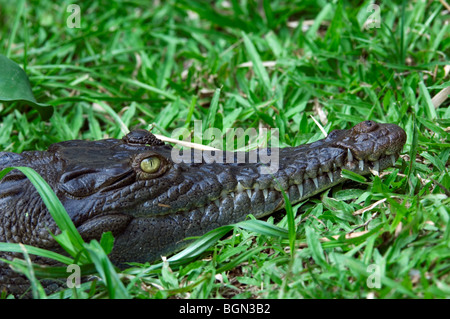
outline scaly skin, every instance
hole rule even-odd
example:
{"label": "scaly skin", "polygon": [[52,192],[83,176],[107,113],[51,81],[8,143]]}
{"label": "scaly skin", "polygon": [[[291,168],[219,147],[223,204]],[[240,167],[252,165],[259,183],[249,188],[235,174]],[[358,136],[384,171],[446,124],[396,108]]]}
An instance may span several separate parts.
{"label": "scaly skin", "polygon": [[[147,131],[141,130],[133,131],[121,140],[109,139],[98,141],[68,141],[51,145],[47,151],[32,151],[19,154],[2,152],[0,156],[0,169],[11,166],[25,166],[33,168],[50,184],[84,239],[99,238],[104,231],[112,231],[115,237],[114,249],[109,258],[115,263],[152,261],[175,251],[185,245],[184,238],[201,235],[217,227],[242,221],[249,213],[259,218],[283,208],[284,202],[280,187],[284,189],[293,204],[342,182],[341,169],[345,168],[363,175],[382,170],[395,162],[406,140],[406,133],[396,125],[365,121],[348,130],[334,130],[326,139],[296,147],[279,149],[279,170],[273,174],[261,174],[260,152],[251,153],[257,156],[258,162],[249,162],[250,154],[246,153],[246,163],[208,163],[208,156],[204,155],[202,163],[173,163],[171,153],[172,147],[164,144]],[[8,173],[0,183],[0,242],[22,243],[55,250],[57,245],[48,232],[59,233],[56,225],[33,186],[23,174],[15,170]],[[14,274],[5,264],[0,262],[0,291],[4,289],[16,294],[21,292],[27,284],[25,279]],[[150,157],[158,159],[160,166],[152,173],[144,172],[140,161]],[[0,257],[13,257],[0,252]]]}

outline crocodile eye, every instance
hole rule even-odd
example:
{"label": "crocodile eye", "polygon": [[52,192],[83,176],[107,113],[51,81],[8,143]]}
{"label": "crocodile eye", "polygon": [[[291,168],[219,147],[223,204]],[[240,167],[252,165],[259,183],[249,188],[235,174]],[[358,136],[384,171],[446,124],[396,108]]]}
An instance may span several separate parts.
{"label": "crocodile eye", "polygon": [[165,173],[172,167],[170,159],[168,159],[162,155],[156,152],[152,151],[147,151],[134,155],[131,159],[131,166],[134,170],[138,179],[141,180],[148,180],[156,178],[161,176]]}
{"label": "crocodile eye", "polygon": [[154,173],[158,171],[161,165],[161,161],[158,157],[154,156],[153,157],[149,157],[144,159],[140,162],[140,166],[143,171],[150,174]]}

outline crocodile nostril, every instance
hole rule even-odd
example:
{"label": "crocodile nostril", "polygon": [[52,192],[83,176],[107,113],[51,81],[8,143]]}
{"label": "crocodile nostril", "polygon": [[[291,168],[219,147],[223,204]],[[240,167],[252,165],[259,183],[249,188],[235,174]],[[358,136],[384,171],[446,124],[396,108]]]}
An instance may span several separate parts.
{"label": "crocodile nostril", "polygon": [[362,133],[368,133],[373,131],[377,129],[378,128],[378,124],[376,122],[369,120],[367,121],[365,121],[358,124],[353,127],[352,131],[357,134]]}

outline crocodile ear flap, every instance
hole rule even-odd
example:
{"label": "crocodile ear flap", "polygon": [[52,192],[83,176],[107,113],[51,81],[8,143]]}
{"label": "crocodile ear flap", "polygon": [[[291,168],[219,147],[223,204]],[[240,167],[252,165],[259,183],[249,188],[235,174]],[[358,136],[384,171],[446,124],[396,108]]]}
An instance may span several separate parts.
{"label": "crocodile ear flap", "polygon": [[99,240],[104,232],[111,231],[114,237],[121,234],[125,230],[132,218],[133,217],[121,214],[110,214],[96,217],[90,219],[78,227],[77,229],[82,237],[85,241],[89,241],[93,239]]}

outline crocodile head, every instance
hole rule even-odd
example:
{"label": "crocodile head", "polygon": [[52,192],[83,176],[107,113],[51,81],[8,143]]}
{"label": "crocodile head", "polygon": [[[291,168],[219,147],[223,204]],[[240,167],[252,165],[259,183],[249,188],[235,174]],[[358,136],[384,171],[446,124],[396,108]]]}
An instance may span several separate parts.
{"label": "crocodile head", "polygon": [[[73,140],[54,144],[46,151],[33,151],[17,154],[0,152],[0,169],[10,166],[27,166],[36,170],[51,186],[84,238],[98,238],[104,231],[112,231],[116,238],[111,258],[117,264],[134,261],[141,262],[158,259],[162,255],[168,254],[184,245],[184,238],[200,235],[219,226],[242,221],[249,213],[259,218],[284,207],[283,189],[293,204],[343,181],[341,174],[343,168],[362,174],[378,171],[394,164],[406,140],[406,133],[394,124],[378,124],[372,121],[365,121],[348,130],[335,130],[322,140],[301,146],[272,150],[272,154],[278,152],[278,170],[270,174],[263,174],[262,169],[267,166],[261,161],[263,150],[246,153],[243,160],[237,163],[228,159],[237,159],[239,154],[222,153],[223,161],[210,162],[211,157],[218,158],[216,153],[203,153],[200,162],[194,160],[194,151],[188,149],[189,161],[173,161],[174,149],[160,141],[147,131],[141,130],[133,131],[122,139],[108,139],[97,141]],[[59,233],[54,222],[31,184],[22,173],[13,170],[0,181],[0,242],[20,242],[48,248],[56,247],[56,243],[48,232]]]}

